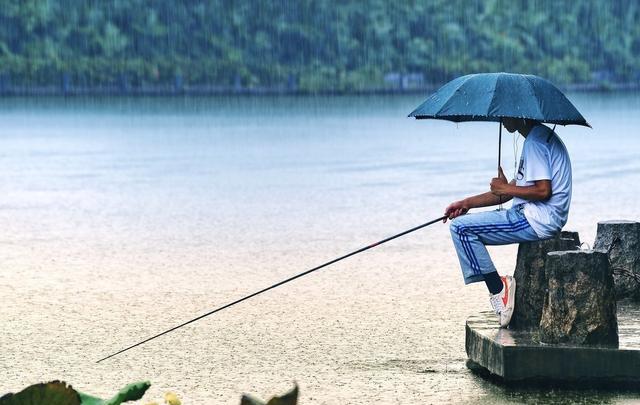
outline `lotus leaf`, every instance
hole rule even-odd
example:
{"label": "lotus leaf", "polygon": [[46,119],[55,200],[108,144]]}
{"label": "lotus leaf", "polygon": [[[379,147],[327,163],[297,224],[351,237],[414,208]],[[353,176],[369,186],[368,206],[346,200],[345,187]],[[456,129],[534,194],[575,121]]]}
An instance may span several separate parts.
{"label": "lotus leaf", "polygon": [[64,382],[58,381],[51,381],[53,382],[35,384],[30,386],[15,394],[11,393],[5,395],[0,398],[0,405],[81,405],[80,399],[78,393]]}
{"label": "lotus leaf", "polygon": [[141,398],[150,386],[150,382],[142,382],[130,384],[125,387],[116,394],[113,398],[106,400],[101,399],[76,391],[69,385],[64,382],[58,381],[51,381],[53,382],[35,384],[28,387],[16,394],[11,393],[7,394],[0,398],[0,405],[119,405],[124,402],[137,400]]}
{"label": "lotus leaf", "polygon": [[81,399],[81,405],[119,405],[124,402],[139,400],[150,386],[150,382],[136,382],[138,383],[133,383],[126,386],[118,392],[115,396],[108,400],[104,400],[79,392],[79,395]]}

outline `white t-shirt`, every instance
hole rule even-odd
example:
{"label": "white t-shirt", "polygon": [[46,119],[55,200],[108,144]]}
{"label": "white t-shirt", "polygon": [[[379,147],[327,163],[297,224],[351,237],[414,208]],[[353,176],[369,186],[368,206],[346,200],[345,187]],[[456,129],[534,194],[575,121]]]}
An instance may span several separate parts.
{"label": "white t-shirt", "polygon": [[513,206],[524,204],[524,215],[537,235],[541,238],[553,237],[567,222],[572,190],[572,176],[570,160],[565,146],[558,136],[549,128],[543,125],[537,125],[530,131],[524,143],[516,179],[516,186],[527,186],[534,185],[534,181],[541,180],[551,180],[551,196],[548,200],[540,201],[531,201],[516,197],[513,198]]}

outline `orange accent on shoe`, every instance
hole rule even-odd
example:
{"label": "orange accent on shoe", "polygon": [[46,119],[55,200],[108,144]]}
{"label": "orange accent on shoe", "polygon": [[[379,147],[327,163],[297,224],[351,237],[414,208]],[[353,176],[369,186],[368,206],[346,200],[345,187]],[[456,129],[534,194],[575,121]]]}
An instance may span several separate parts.
{"label": "orange accent on shoe", "polygon": [[502,297],[502,301],[505,307],[507,307],[506,306],[508,302],[508,295],[509,291],[508,290],[508,284],[505,276],[501,277],[501,278],[503,282],[504,288],[503,287],[504,294]]}

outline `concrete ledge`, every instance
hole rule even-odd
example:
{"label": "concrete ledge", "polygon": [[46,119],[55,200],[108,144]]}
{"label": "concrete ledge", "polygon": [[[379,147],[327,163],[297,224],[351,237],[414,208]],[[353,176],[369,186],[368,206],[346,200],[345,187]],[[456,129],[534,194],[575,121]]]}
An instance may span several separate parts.
{"label": "concrete ledge", "polygon": [[618,320],[621,326],[620,335],[620,349],[613,348],[548,344],[539,343],[537,332],[527,331],[516,331],[498,328],[494,313],[484,312],[469,318],[466,324],[466,351],[469,358],[468,367],[473,370],[482,374],[487,374],[505,384],[540,384],[573,383],[603,386],[637,386],[640,381],[640,345],[638,341],[640,326],[634,325],[637,315],[634,310],[631,314],[618,313]]}

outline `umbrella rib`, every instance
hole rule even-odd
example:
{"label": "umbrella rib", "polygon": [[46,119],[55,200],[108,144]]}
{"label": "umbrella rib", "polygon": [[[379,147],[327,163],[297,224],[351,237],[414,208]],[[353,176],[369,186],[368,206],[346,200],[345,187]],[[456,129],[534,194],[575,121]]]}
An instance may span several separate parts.
{"label": "umbrella rib", "polygon": [[[536,101],[536,104],[538,108],[538,112],[539,116],[544,118],[544,116],[543,110],[540,104],[540,100],[536,95],[535,88],[532,82],[530,77],[527,76],[529,75],[523,75],[523,76],[526,80],[531,90],[532,96]],[[540,120],[544,123],[544,119]]]}
{"label": "umbrella rib", "polygon": [[[500,76],[497,76],[492,90],[492,94],[487,110],[487,115],[488,117],[491,111],[492,111],[492,107],[495,99],[497,86]],[[498,117],[503,118],[500,116],[496,115],[496,117]]]}
{"label": "umbrella rib", "polygon": [[[449,97],[449,98],[438,110],[433,116],[437,118],[440,114],[441,116],[442,111],[450,102],[450,101],[454,99],[453,95]],[[453,94],[457,94],[465,83],[475,76],[475,75],[471,74],[473,75],[468,75],[468,76],[456,89]]]}

